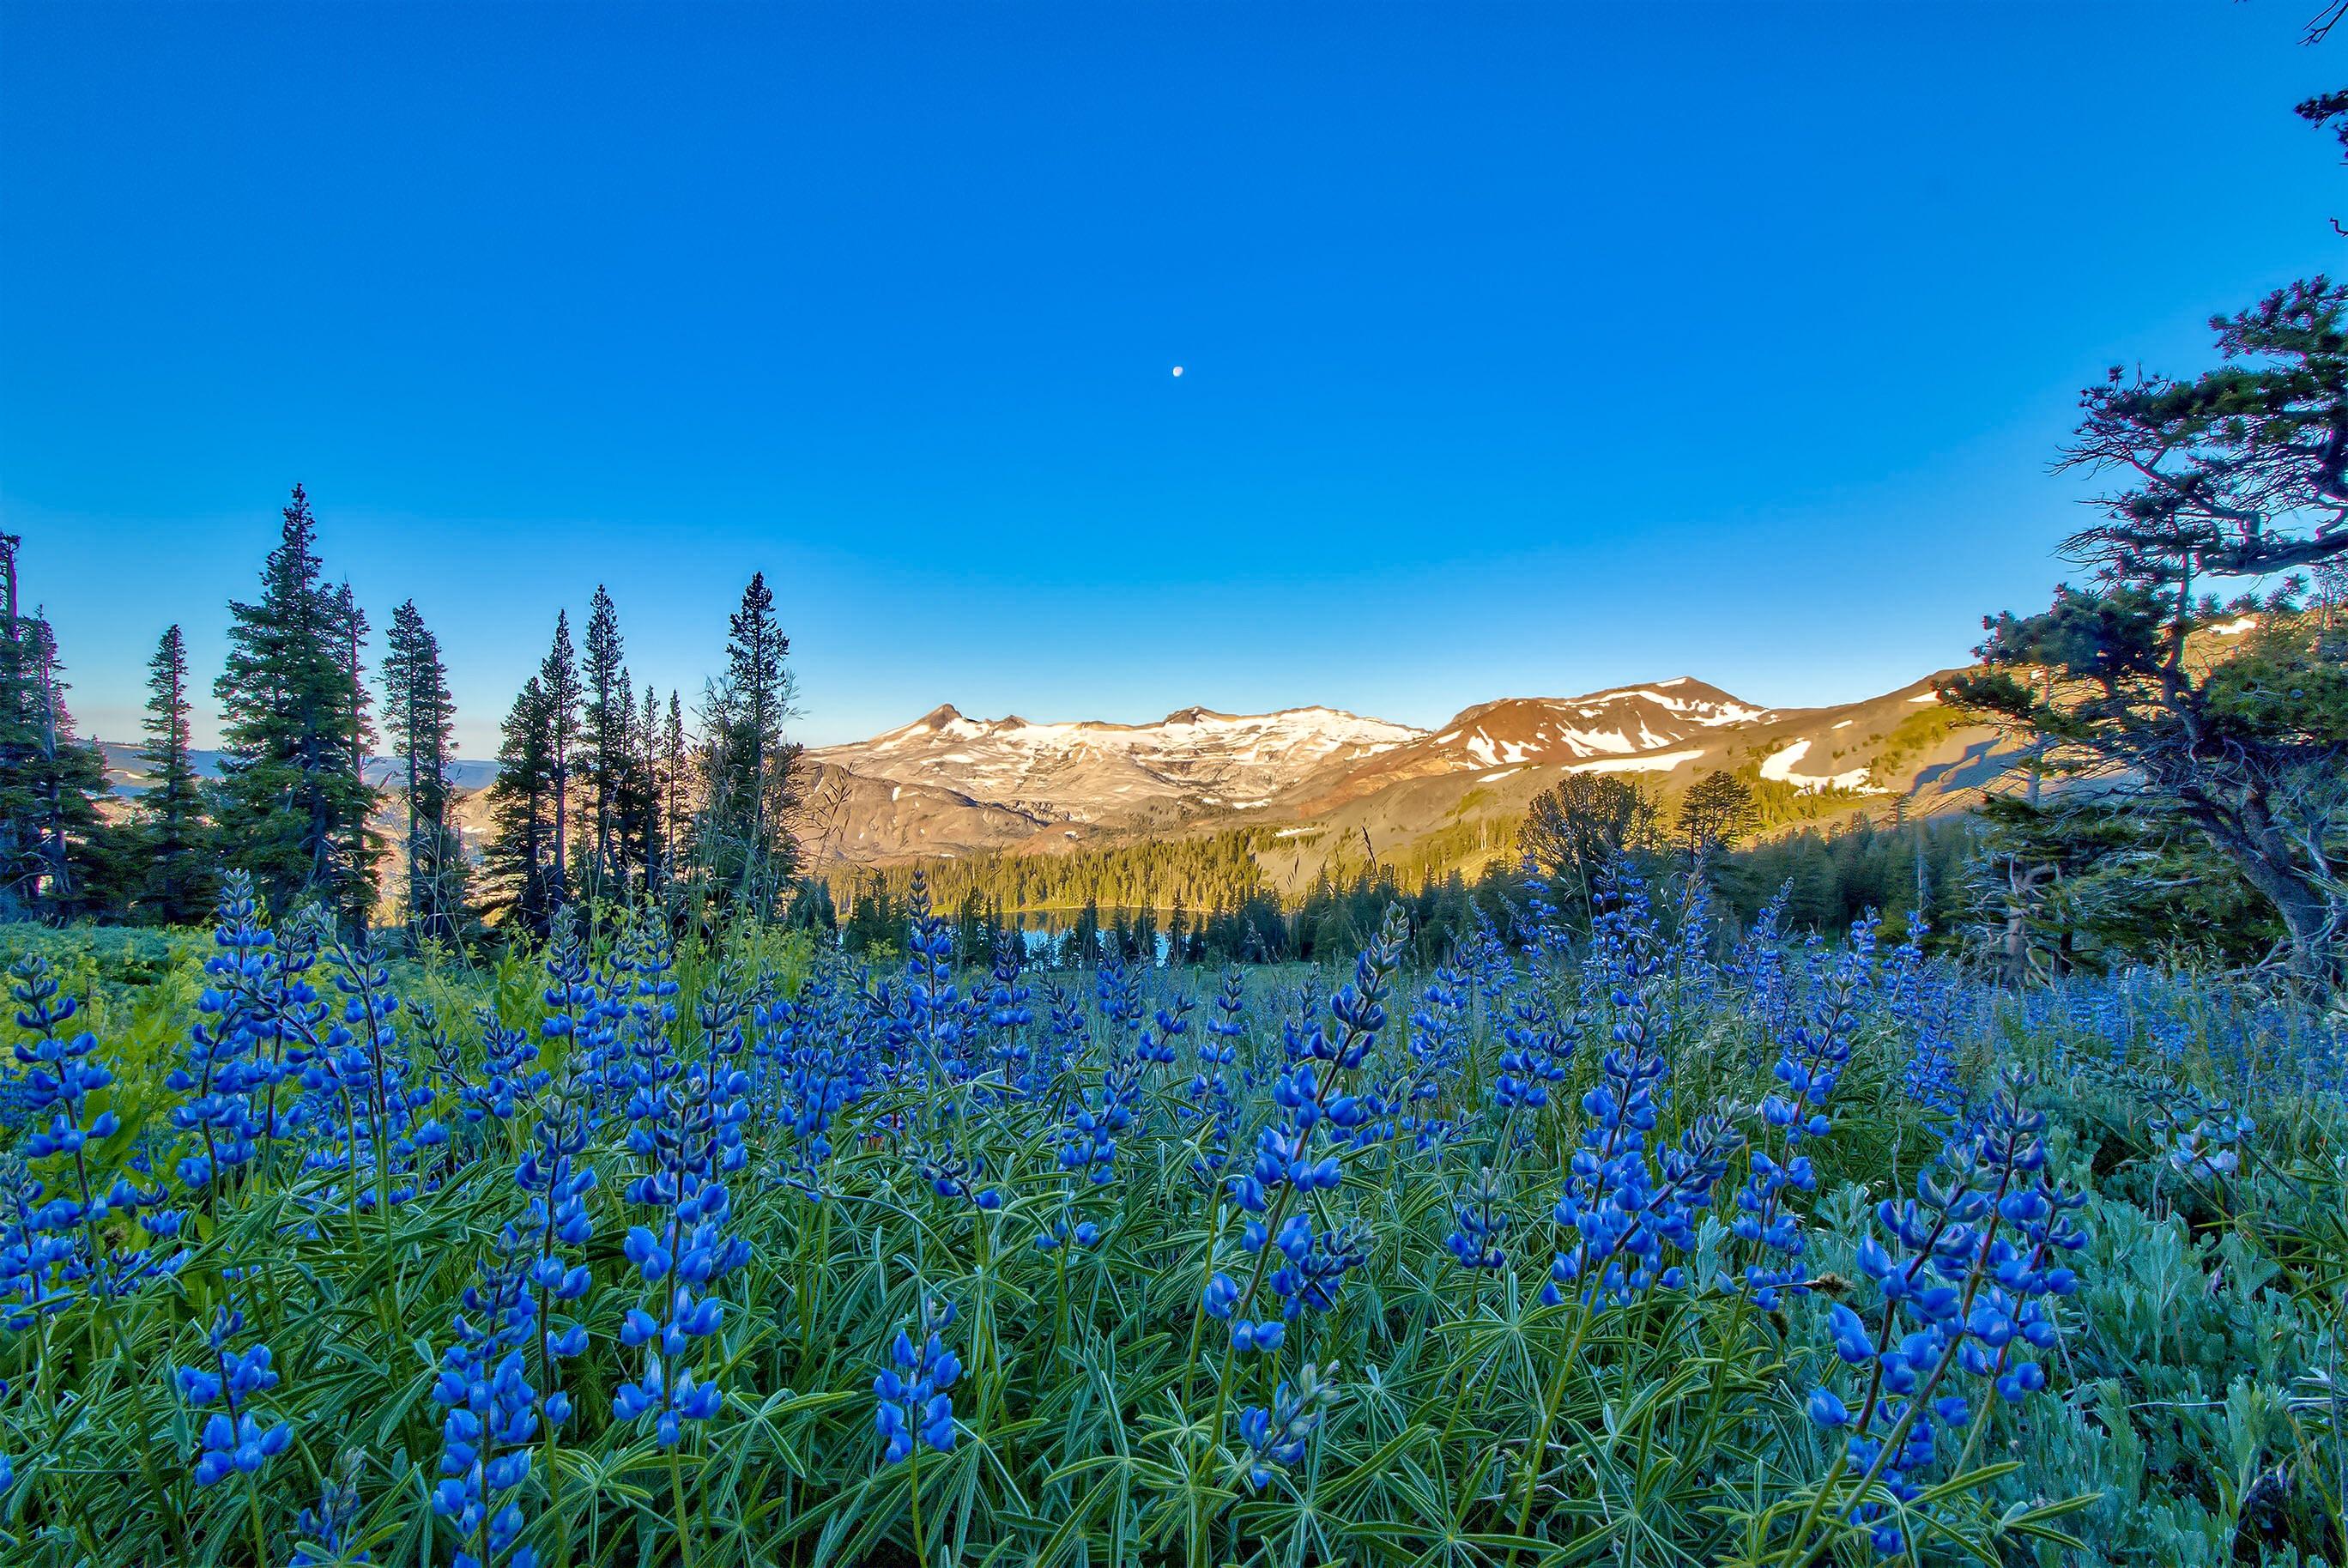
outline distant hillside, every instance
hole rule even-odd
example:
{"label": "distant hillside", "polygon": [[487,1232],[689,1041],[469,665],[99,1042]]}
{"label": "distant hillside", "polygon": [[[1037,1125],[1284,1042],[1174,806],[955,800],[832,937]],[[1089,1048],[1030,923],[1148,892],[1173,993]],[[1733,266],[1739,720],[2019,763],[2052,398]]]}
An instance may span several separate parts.
{"label": "distant hillside", "polygon": [[1932,689],[1947,671],[1872,698],[1812,709],[1767,708],[1686,676],[1565,697],[1514,697],[1477,704],[1431,731],[1321,707],[1241,717],[1189,707],[1146,725],[969,719],[949,705],[870,740],[819,749],[813,854],[819,867],[891,866],[927,859],[1107,851],[1147,841],[1242,836],[1268,886],[1292,894],[1326,871],[1357,870],[1370,861],[1423,871],[1474,868],[1509,851],[1530,799],[1570,773],[1635,773],[1669,804],[1692,783],[1715,769],[1746,777],[1770,825],[1968,809],[2015,758],[1993,731],[1940,707]]}
{"label": "distant hillside", "polygon": [[[151,781],[140,758],[141,747],[137,743],[100,741],[109,785],[117,795],[128,797],[142,793]],[[457,790],[469,792],[484,789],[496,776],[499,765],[493,760],[458,760],[451,775]],[[365,770],[369,781],[378,787],[389,786],[404,774],[403,765],[396,758],[380,757],[369,758]],[[200,776],[208,779],[219,778],[221,752],[192,748],[189,754]]]}

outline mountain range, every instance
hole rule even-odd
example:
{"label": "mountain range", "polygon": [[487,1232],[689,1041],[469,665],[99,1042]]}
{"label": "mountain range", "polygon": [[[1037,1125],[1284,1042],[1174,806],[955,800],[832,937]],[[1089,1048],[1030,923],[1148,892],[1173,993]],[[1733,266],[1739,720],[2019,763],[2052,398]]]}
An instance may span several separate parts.
{"label": "mountain range", "polygon": [[[1292,890],[1329,864],[1332,856],[1472,866],[1500,845],[1534,795],[1573,773],[1635,775],[1669,806],[1691,783],[1717,769],[1747,777],[1776,822],[1962,810],[2014,758],[1994,732],[1941,707],[1933,691],[1946,671],[1872,698],[1816,708],[1768,708],[1686,676],[1564,697],[1511,697],[1474,705],[1431,730],[1316,706],[1248,716],[1189,707],[1149,724],[968,717],[949,704],[870,739],[812,749],[807,844],[817,865],[873,865],[994,852],[1049,854],[1078,847],[1244,829],[1271,884]],[[459,825],[478,846],[493,761],[458,764]],[[104,749],[118,793],[135,793],[145,785],[135,747],[108,743]],[[368,777],[388,784],[397,765],[376,758]],[[199,769],[214,772],[216,754],[198,753]]]}
{"label": "mountain range", "polygon": [[1717,769],[1748,777],[1776,821],[1943,811],[1969,807],[2015,757],[1995,733],[1941,707],[1933,691],[1943,672],[1874,698],[1816,708],[1767,708],[1686,676],[1570,696],[1506,698],[1469,707],[1440,727],[1426,730],[1322,707],[1246,716],[1188,707],[1148,725],[970,718],[949,705],[867,740],[814,749],[812,848],[819,861],[867,865],[990,852],[1048,853],[1081,846],[1247,828],[1270,882],[1286,889],[1311,880],[1340,846],[1357,866],[1365,858],[1474,865],[1479,850],[1495,850],[1536,794],[1572,773],[1635,774],[1668,805],[1693,782]]}

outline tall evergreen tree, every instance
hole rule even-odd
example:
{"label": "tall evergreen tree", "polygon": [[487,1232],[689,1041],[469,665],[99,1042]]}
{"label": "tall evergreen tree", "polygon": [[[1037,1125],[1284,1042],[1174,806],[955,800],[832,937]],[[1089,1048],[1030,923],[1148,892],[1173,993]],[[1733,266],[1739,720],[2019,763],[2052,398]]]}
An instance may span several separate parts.
{"label": "tall evergreen tree", "polygon": [[187,694],[188,669],[181,629],[177,624],[166,629],[149,663],[149,692],[141,758],[150,782],[139,803],[140,849],[148,864],[139,903],[147,916],[169,926],[201,921],[212,905],[216,881],[210,863],[212,847],[204,817],[202,793],[191,756],[190,704]]}
{"label": "tall evergreen tree", "polygon": [[346,921],[364,922],[373,906],[372,857],[366,829],[376,799],[359,766],[368,727],[355,659],[365,624],[348,593],[324,587],[314,515],[299,485],[283,512],[282,538],[263,569],[261,594],[253,601],[232,603],[229,660],[213,690],[221,708],[223,757],[213,815],[231,865],[248,872],[272,907],[282,910],[312,897],[326,900]]}
{"label": "tall evergreen tree", "polygon": [[675,878],[686,855],[690,829],[689,795],[690,756],[680,695],[673,687],[660,741],[661,775],[660,787],[662,821],[664,825],[661,876],[664,885]]}
{"label": "tall evergreen tree", "polygon": [[115,913],[115,847],[98,810],[106,790],[103,758],[96,744],[74,737],[53,629],[37,608],[30,616],[19,613],[16,536],[0,536],[0,909],[17,918],[36,916],[56,919]]}
{"label": "tall evergreen tree", "polygon": [[1715,769],[1690,787],[1681,801],[1677,815],[1677,832],[1688,862],[1692,866],[1709,854],[1734,850],[1754,830],[1755,813],[1752,787],[1732,772]]}
{"label": "tall evergreen tree", "polygon": [[660,716],[654,687],[647,681],[633,732],[635,743],[632,771],[636,781],[638,808],[636,828],[642,881],[647,892],[656,892],[661,882],[663,856],[662,839],[667,826],[663,810],[664,790],[661,779]]}
{"label": "tall evergreen tree", "polygon": [[34,761],[45,719],[38,698],[34,639],[19,613],[18,535],[0,535],[0,592],[5,592],[0,622],[0,915],[17,920],[38,913],[42,877],[37,790],[34,781]]}
{"label": "tall evergreen tree", "polygon": [[788,828],[797,798],[800,748],[786,740],[782,727],[794,714],[795,682],[786,662],[789,645],[775,614],[773,594],[758,573],[747,585],[737,611],[729,618],[726,673],[708,687],[704,699],[703,804],[696,828],[696,856],[713,900],[725,909],[763,919],[775,916],[796,868],[796,850]]}
{"label": "tall evergreen tree", "polygon": [[521,931],[542,938],[550,929],[559,902],[560,841],[555,822],[558,799],[555,706],[541,676],[530,678],[503,722],[498,774],[488,789],[492,826],[485,858],[489,879],[489,905]]}
{"label": "tall evergreen tree", "polygon": [[591,895],[605,896],[613,889],[619,860],[615,840],[619,799],[633,757],[628,739],[633,716],[631,681],[623,664],[623,644],[613,603],[604,586],[599,583],[592,599],[581,676],[583,708],[580,739],[586,754],[587,781],[593,811],[585,877]]}
{"label": "tall evergreen tree", "polygon": [[614,727],[621,731],[615,741],[616,750],[610,763],[610,792],[607,866],[604,875],[605,897],[630,898],[644,872],[652,810],[651,789],[636,708],[633,697],[633,676],[623,665],[617,683],[620,694],[613,705]]}
{"label": "tall evergreen tree", "polygon": [[[336,644],[343,676],[348,691],[350,717],[347,728],[349,764],[355,777],[366,783],[370,749],[377,738],[370,717],[371,696],[365,677],[363,650],[371,627],[347,581],[337,587],[333,601]],[[362,919],[371,916],[377,886],[376,870],[381,848],[378,835],[372,830],[372,812],[358,817],[350,826],[350,854],[365,886],[367,903],[359,911]]]}
{"label": "tall evergreen tree", "polygon": [[568,902],[572,892],[569,868],[568,806],[571,795],[572,758],[579,739],[580,686],[578,662],[565,612],[559,612],[552,645],[542,664],[538,679],[545,707],[553,838],[549,872],[551,900],[556,906]]}
{"label": "tall evergreen tree", "polygon": [[416,935],[448,941],[459,939],[468,923],[468,870],[461,841],[451,820],[454,707],[438,643],[411,599],[395,609],[382,675],[391,743],[399,760],[407,828],[405,845],[405,916]]}

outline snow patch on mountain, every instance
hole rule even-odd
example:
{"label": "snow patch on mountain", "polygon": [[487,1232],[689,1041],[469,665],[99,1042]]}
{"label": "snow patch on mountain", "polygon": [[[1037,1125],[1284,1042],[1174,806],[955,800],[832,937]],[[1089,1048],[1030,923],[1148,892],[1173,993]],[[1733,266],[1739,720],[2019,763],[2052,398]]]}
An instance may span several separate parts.
{"label": "snow patch on mountain", "polygon": [[1787,783],[1798,790],[1811,792],[1836,789],[1877,792],[1869,787],[1869,769],[1864,767],[1835,775],[1815,775],[1795,772],[1795,766],[1807,755],[1812,744],[1808,738],[1797,739],[1762,761],[1758,769],[1761,779]]}
{"label": "snow patch on mountain", "polygon": [[1606,758],[1567,765],[1563,770],[1571,773],[1665,772],[1673,770],[1685,763],[1704,757],[1706,753],[1702,748],[1616,758]]}

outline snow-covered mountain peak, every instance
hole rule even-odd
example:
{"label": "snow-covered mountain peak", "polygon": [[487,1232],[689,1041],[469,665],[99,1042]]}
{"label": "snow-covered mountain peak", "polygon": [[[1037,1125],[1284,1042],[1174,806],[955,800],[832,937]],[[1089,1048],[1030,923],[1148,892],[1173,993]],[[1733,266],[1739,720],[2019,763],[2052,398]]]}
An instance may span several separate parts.
{"label": "snow-covered mountain peak", "polygon": [[1488,768],[1533,760],[1632,756],[1672,748],[1702,732],[1766,722],[1775,715],[1684,675],[1651,684],[1609,688],[1571,697],[1505,698],[1467,708],[1435,736],[1431,744],[1451,752],[1454,766]]}
{"label": "snow-covered mountain peak", "polygon": [[1094,721],[1035,723],[1014,717],[974,720],[945,704],[915,722],[865,741],[823,748],[817,758],[865,776],[944,788],[969,798],[1081,820],[1148,820],[1203,810],[1254,809],[1297,784],[1316,767],[1370,757],[1421,738],[1424,731],[1321,706],[1259,715],[1234,715],[1198,706],[1177,709],[1159,721],[1137,725]]}

